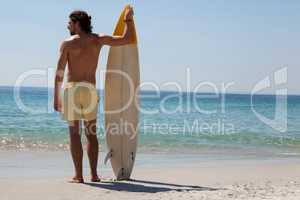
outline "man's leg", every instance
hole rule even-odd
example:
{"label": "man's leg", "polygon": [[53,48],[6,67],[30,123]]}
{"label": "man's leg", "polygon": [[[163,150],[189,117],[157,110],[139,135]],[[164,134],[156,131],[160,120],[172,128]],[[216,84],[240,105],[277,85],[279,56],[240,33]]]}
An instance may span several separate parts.
{"label": "man's leg", "polygon": [[89,161],[91,173],[91,181],[94,182],[100,182],[100,178],[98,177],[97,170],[98,159],[99,147],[97,136],[96,127],[96,120],[93,120],[89,121],[85,121],[85,134],[87,138],[87,150]]}
{"label": "man's leg", "polygon": [[69,126],[70,138],[70,145],[71,153],[75,169],[75,175],[73,179],[69,182],[76,183],[82,183],[84,182],[82,172],[82,168],[83,152],[81,140],[80,129],[80,121],[76,120],[78,121],[74,121],[70,122]]}

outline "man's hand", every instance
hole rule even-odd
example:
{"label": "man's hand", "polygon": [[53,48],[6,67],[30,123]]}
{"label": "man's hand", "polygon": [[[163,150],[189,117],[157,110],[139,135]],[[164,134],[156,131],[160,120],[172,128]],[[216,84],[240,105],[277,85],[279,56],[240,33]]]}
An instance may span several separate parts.
{"label": "man's hand", "polygon": [[55,99],[54,102],[54,110],[58,112],[61,112],[62,111],[62,107],[61,102],[59,99]]}
{"label": "man's hand", "polygon": [[133,19],[134,11],[133,13],[133,9],[134,8],[130,7],[125,14],[124,20],[127,21],[129,21]]}
{"label": "man's hand", "polygon": [[118,46],[130,44],[132,42],[131,39],[133,37],[134,31],[134,25],[132,22],[134,13],[132,7],[129,7],[126,11],[124,18],[126,26],[124,32],[122,36],[115,36],[99,35],[97,40],[99,44],[103,45]]}

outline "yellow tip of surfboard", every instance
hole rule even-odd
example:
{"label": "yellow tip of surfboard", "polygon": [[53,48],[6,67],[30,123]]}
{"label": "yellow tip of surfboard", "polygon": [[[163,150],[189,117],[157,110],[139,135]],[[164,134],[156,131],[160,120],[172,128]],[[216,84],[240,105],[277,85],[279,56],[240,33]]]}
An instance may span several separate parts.
{"label": "yellow tip of surfboard", "polygon": [[127,4],[125,7],[125,9],[129,9],[131,7],[130,4]]}
{"label": "yellow tip of surfboard", "polygon": [[[124,19],[126,12],[131,6],[129,4],[127,5],[126,5],[120,16],[114,32],[113,35],[116,36],[122,36],[124,32],[125,28],[125,24]],[[137,43],[137,33],[136,35],[135,23],[134,26],[133,36],[130,40],[130,43],[135,44]],[[134,21],[133,22],[134,24]]]}

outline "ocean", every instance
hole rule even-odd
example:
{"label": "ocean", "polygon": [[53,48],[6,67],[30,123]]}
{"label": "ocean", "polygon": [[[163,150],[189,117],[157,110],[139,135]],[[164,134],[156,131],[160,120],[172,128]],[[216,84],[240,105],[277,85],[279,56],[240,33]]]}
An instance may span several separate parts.
{"label": "ocean", "polygon": [[[147,153],[151,152],[194,153],[209,151],[219,152],[229,149],[233,152],[237,151],[246,152],[263,149],[285,155],[298,155],[300,151],[300,96],[291,95],[286,97],[286,102],[284,96],[277,98],[273,95],[227,94],[192,93],[140,91],[141,103],[139,134],[139,151]],[[20,88],[19,97],[14,95],[14,88],[1,86],[0,91],[0,150],[16,150],[20,151],[33,150],[63,151],[68,149],[68,127],[59,114],[53,111],[53,89],[24,87]],[[98,134],[102,151],[105,151],[105,135],[103,109],[103,92],[100,91],[100,102],[98,116]]]}

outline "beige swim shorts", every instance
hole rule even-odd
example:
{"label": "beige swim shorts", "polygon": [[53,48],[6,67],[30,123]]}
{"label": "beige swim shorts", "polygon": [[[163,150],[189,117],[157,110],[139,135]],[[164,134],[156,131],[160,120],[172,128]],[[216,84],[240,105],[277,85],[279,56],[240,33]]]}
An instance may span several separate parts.
{"label": "beige swim shorts", "polygon": [[97,117],[99,98],[97,91],[94,85],[89,83],[81,82],[69,82],[65,84],[62,105],[62,115],[63,119],[67,121],[82,120],[90,121],[91,120],[95,120]]}

